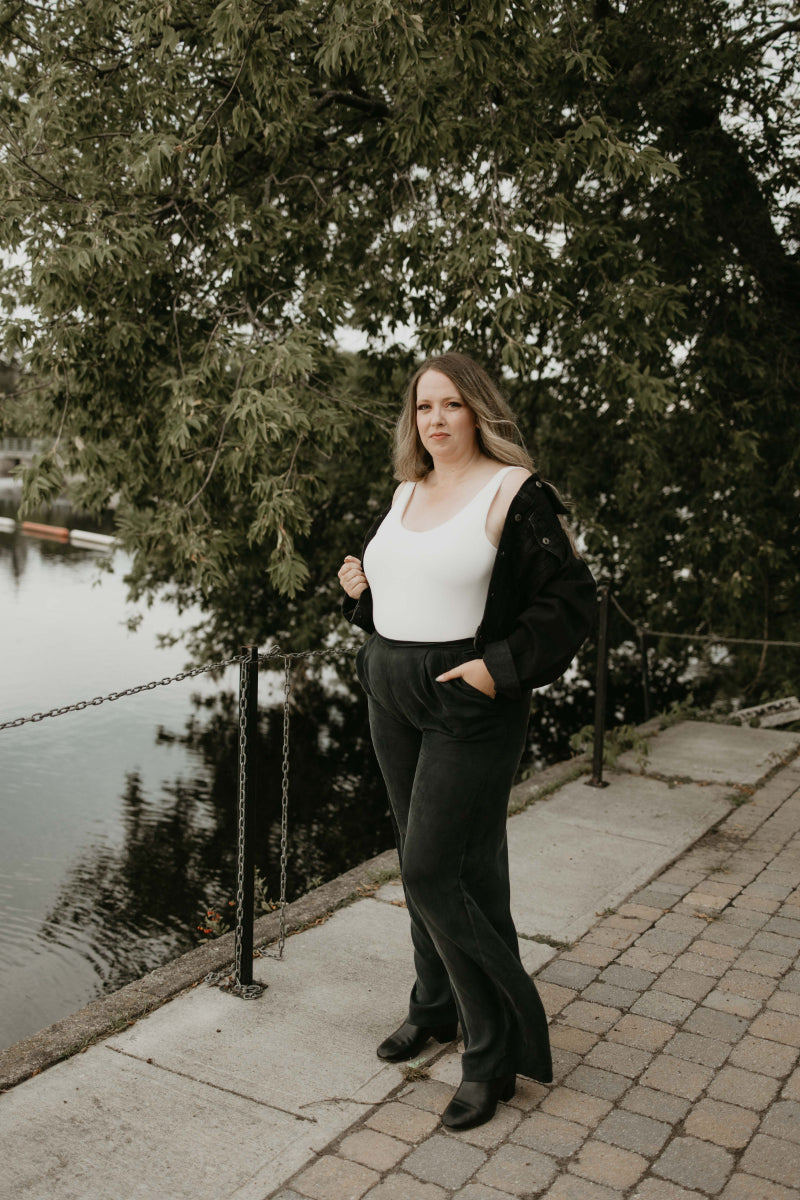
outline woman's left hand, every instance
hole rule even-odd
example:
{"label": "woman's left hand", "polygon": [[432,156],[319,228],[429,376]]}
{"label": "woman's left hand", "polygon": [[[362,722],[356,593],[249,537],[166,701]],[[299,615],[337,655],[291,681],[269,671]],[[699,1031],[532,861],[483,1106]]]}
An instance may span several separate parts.
{"label": "woman's left hand", "polygon": [[475,659],[466,662],[436,677],[436,682],[445,682],[462,676],[470,686],[492,698],[496,697],[496,692],[494,680],[485,664],[483,659]]}

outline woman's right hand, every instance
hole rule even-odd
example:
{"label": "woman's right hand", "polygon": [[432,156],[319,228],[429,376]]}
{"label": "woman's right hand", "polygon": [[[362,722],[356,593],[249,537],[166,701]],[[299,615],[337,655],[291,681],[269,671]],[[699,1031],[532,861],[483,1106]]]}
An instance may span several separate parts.
{"label": "woman's right hand", "polygon": [[362,568],[361,560],[353,556],[346,556],[342,565],[338,572],[338,577],[341,585],[349,597],[357,600],[369,585]]}

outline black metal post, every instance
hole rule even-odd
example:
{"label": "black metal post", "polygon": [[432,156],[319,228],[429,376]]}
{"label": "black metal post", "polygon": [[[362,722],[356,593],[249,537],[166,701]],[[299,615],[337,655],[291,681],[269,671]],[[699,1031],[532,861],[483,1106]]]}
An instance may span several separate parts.
{"label": "black metal post", "polygon": [[604,585],[598,589],[599,607],[598,620],[596,692],[592,776],[586,785],[596,787],[609,786],[602,779],[607,690],[607,642],[609,599],[609,588]]}
{"label": "black metal post", "polygon": [[644,631],[640,629],[639,636],[641,663],[642,682],[644,702],[644,717],[645,721],[650,720],[651,714],[651,707],[648,658],[647,649],[646,635]]}
{"label": "black metal post", "polygon": [[238,788],[237,892],[235,947],[234,985],[247,986],[253,984],[254,875],[254,847],[253,843],[255,799],[255,749],[258,714],[258,646],[241,647],[241,654],[247,656],[240,664]]}

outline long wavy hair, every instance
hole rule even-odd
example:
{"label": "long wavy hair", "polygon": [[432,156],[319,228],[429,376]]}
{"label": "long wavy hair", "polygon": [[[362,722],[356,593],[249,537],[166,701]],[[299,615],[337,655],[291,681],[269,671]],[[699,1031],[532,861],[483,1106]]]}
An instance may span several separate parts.
{"label": "long wavy hair", "polygon": [[520,466],[532,471],[534,467],[508,404],[483,368],[471,358],[457,351],[427,358],[416,371],[410,381],[405,400],[395,431],[394,454],[395,477],[399,480],[421,481],[433,470],[433,460],[424,448],[418,435],[416,418],[417,386],[420,378],[426,371],[433,369],[448,377],[457,389],[462,399],[475,416],[480,449],[489,457],[502,464]]}

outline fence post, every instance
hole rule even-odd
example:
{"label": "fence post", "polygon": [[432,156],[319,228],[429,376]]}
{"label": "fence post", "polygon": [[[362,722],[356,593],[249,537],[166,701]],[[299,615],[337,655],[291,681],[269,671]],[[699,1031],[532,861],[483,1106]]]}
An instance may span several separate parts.
{"label": "fence post", "polygon": [[253,984],[254,872],[254,856],[253,833],[255,801],[255,748],[258,714],[258,646],[250,645],[241,648],[241,654],[246,657],[240,662],[239,702],[238,802],[237,807],[237,882],[234,981],[234,987],[246,987]]}
{"label": "fence post", "polygon": [[602,780],[607,688],[607,640],[609,601],[609,587],[604,585],[599,588],[599,602],[597,648],[597,666],[592,776],[586,785],[596,787],[609,786]]}

